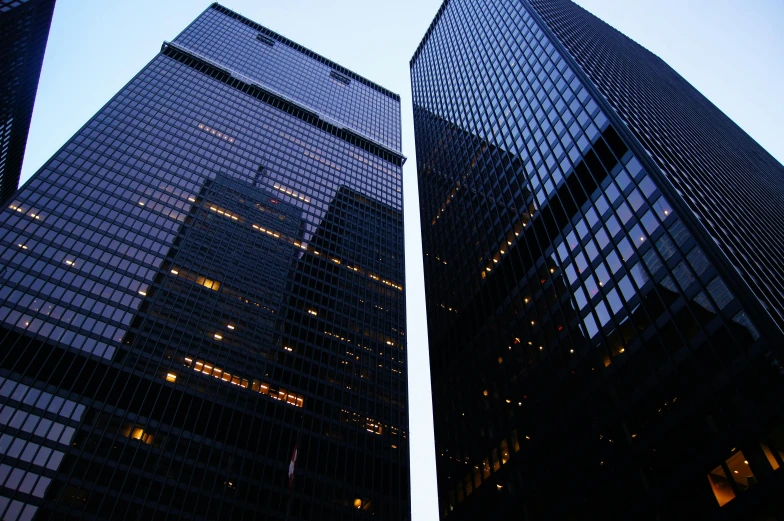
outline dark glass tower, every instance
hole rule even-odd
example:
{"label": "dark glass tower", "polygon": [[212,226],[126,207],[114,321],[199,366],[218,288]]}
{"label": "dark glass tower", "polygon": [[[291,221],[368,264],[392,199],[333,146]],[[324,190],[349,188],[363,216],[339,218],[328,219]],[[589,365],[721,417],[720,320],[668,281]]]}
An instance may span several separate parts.
{"label": "dark glass tower", "polygon": [[0,216],[0,511],[2,519],[152,519],[395,520],[410,518],[402,204],[399,96],[219,5],[214,3],[142,70],[7,202]]}
{"label": "dark glass tower", "polygon": [[784,386],[781,281],[784,168],[661,60],[567,0],[449,0],[443,4],[411,62],[436,442],[440,512],[443,519],[684,519],[782,519],[781,491],[784,486]]}
{"label": "dark glass tower", "polygon": [[0,0],[0,85],[0,202],[3,202],[15,192],[18,186],[32,113],[48,36],[55,4],[55,0]]}

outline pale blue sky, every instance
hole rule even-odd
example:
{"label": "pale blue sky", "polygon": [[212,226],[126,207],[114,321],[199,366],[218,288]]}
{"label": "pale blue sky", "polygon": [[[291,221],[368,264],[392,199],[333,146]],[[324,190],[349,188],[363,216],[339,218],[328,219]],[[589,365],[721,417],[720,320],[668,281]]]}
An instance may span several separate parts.
{"label": "pale blue sky", "polygon": [[[409,159],[404,169],[404,187],[406,230],[410,399],[411,407],[412,501],[413,521],[438,520],[427,348],[415,160],[408,62],[442,0],[223,0],[224,5],[402,95],[403,152]],[[784,143],[780,126],[784,118],[784,31],[784,2],[780,0],[581,0],[577,2],[662,57],[782,162],[784,158]],[[24,183],[43,163],[158,52],[163,41],[172,39],[210,3],[204,0],[58,0],[43,68],[22,175]]]}

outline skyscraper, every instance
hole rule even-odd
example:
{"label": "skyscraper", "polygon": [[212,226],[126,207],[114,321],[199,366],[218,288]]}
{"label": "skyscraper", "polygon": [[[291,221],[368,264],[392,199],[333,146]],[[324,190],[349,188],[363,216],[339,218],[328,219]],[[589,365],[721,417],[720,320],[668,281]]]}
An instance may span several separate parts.
{"label": "skyscraper", "polygon": [[15,192],[18,186],[32,113],[48,36],[55,4],[55,0],[0,0],[0,89],[0,202],[3,202]]}
{"label": "skyscraper", "polygon": [[780,404],[784,394],[781,275],[784,168],[664,62],[568,0],[445,0],[411,62],[441,519],[783,519],[779,493],[784,485],[784,424]]}
{"label": "skyscraper", "polygon": [[0,216],[0,458],[0,516],[4,519],[277,519],[282,520],[409,519],[406,353],[399,96],[218,4],[213,4],[157,55],[7,202]]}

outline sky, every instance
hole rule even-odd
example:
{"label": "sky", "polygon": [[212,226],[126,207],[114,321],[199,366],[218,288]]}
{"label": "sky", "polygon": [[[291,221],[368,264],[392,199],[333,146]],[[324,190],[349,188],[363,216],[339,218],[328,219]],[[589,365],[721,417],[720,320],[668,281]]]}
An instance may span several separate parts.
{"label": "sky", "polygon": [[[441,0],[222,0],[222,4],[379,84],[401,95],[404,155],[409,158],[404,168],[404,191],[406,247],[412,501],[412,521],[438,520],[428,356],[409,68],[410,59],[441,4]],[[772,154],[784,163],[784,142],[781,123],[784,119],[784,30],[784,1],[774,0],[576,0],[581,5],[663,58]],[[205,0],[57,0],[33,115],[21,182],[25,182],[101,107],[157,54],[163,41],[170,41],[210,4]]]}

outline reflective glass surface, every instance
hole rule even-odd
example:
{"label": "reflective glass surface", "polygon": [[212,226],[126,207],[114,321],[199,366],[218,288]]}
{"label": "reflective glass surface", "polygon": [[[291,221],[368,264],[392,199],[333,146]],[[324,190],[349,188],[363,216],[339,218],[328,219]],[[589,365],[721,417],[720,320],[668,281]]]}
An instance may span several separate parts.
{"label": "reflective glass surface", "polygon": [[[275,39],[279,56],[245,53],[239,44],[266,47],[245,19],[215,4],[182,34],[207,39],[235,38],[235,51],[168,45],[8,201],[0,214],[0,490],[0,516],[4,519],[316,519],[407,519],[409,506],[401,156],[395,150],[319,117],[296,100],[322,97],[334,70],[290,42]],[[354,95],[342,100],[345,113],[370,114],[362,123],[381,136],[391,129],[399,135],[399,102],[382,88],[350,77]],[[248,73],[265,66],[305,70],[299,82],[275,87],[232,74],[239,58]],[[396,110],[373,112],[372,99],[378,98]]]}
{"label": "reflective glass surface", "polygon": [[784,229],[784,203],[780,195],[784,181],[784,166],[675,71],[659,58],[569,0],[531,0],[531,4],[549,27],[650,154],[661,172],[673,186],[727,259],[742,276],[743,282],[764,305],[761,312],[771,315],[778,329],[784,331],[784,265],[780,260],[784,255],[784,243],[780,240]]}
{"label": "reflective glass surface", "polygon": [[2,74],[0,78],[0,202],[4,201],[17,190],[36,93],[55,2],[54,0],[0,0],[0,70]]}
{"label": "reflective glass surface", "polygon": [[[741,305],[693,232],[662,191],[658,176],[643,165],[640,144],[619,130],[583,82],[571,62],[524,1],[445,1],[411,63],[441,518],[449,519],[537,519],[585,519],[599,514],[611,519],[689,519],[720,515],[707,475],[741,445],[761,456],[760,441],[777,437],[773,427],[781,416],[768,402],[769,393],[782,395],[781,372],[769,339],[761,334],[750,312]],[[774,466],[761,460],[758,466],[769,474]]]}

